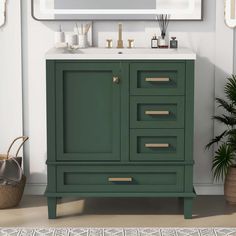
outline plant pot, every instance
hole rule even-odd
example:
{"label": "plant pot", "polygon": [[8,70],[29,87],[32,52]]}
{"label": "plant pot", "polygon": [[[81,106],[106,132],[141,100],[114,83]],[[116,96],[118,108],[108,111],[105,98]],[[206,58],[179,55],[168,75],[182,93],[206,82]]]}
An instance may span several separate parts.
{"label": "plant pot", "polygon": [[224,190],[226,201],[230,204],[236,204],[236,166],[233,166],[229,168],[225,181]]}

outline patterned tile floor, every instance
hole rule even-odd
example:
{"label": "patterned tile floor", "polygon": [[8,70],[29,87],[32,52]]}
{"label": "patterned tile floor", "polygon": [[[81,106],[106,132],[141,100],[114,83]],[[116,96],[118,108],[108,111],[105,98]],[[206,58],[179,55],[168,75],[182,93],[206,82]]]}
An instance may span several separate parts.
{"label": "patterned tile floor", "polygon": [[0,228],[0,236],[41,236],[45,235],[46,236],[236,236],[236,228],[39,228],[35,229],[31,228]]}

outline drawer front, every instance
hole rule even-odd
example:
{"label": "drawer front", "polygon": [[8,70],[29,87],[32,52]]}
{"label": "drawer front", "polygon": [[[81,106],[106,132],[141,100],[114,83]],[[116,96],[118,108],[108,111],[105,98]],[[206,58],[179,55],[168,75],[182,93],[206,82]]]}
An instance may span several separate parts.
{"label": "drawer front", "polygon": [[130,160],[133,161],[184,161],[184,129],[154,129],[150,130],[147,129],[139,130],[134,129],[130,131]]}
{"label": "drawer front", "polygon": [[184,128],[184,97],[181,96],[177,97],[155,96],[132,96],[130,101],[131,105],[130,112],[130,118],[131,122],[130,124],[131,128]]}
{"label": "drawer front", "polygon": [[185,85],[185,62],[162,62],[154,63],[148,62],[150,63],[132,63],[130,68],[131,78],[130,77],[131,83],[131,94],[134,95],[184,95]]}
{"label": "drawer front", "polygon": [[93,193],[93,192],[100,193],[110,193],[114,192],[121,193],[152,192],[182,192],[184,188],[184,166],[157,166],[145,167],[109,166],[104,167],[94,166],[70,166],[60,167],[57,167],[57,192],[70,192]]}

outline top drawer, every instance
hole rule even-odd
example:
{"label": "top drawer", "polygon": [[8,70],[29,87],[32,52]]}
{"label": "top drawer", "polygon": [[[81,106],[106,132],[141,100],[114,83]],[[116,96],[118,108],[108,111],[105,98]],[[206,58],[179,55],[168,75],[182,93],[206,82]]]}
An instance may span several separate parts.
{"label": "top drawer", "polygon": [[148,62],[150,63],[132,63],[130,69],[131,76],[130,80],[131,86],[131,95],[185,95],[185,62],[160,62],[154,63]]}

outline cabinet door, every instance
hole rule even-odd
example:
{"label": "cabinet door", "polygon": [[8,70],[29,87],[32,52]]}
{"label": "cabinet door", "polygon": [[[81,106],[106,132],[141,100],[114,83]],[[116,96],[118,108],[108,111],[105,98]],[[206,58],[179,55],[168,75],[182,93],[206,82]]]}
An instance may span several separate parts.
{"label": "cabinet door", "polygon": [[57,160],[92,161],[120,161],[120,132],[121,134],[120,103],[121,86],[118,81],[113,81],[113,77],[121,75],[119,63],[83,62],[68,62],[57,62],[56,65],[56,139]]}

